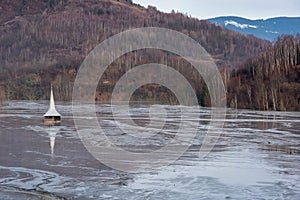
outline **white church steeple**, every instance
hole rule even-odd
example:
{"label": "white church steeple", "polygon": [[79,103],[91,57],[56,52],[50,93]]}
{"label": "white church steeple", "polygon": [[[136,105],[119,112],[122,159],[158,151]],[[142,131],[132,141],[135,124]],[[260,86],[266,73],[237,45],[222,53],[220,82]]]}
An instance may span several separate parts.
{"label": "white church steeple", "polygon": [[51,122],[56,123],[61,121],[61,114],[57,112],[56,108],[55,107],[54,97],[53,92],[52,85],[51,85],[50,102],[49,108],[47,112],[44,116],[45,123],[47,122]]}

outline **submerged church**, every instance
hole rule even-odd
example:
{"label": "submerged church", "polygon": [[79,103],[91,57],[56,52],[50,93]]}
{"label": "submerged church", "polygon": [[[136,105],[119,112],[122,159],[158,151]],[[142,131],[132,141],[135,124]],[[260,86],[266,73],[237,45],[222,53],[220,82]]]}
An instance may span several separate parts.
{"label": "submerged church", "polygon": [[55,104],[54,99],[52,85],[51,85],[50,102],[49,108],[46,114],[44,114],[44,123],[47,125],[51,125],[60,124],[61,120],[61,114],[57,112],[56,107],[55,109]]}

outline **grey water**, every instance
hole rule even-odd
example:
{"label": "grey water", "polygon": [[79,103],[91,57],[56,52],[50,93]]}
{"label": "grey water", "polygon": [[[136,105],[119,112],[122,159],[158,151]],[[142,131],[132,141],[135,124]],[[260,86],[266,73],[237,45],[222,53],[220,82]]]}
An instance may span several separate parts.
{"label": "grey water", "polygon": [[[205,158],[200,159],[197,154],[206,130],[210,127],[212,109],[206,108],[196,109],[188,108],[191,118],[185,119],[184,124],[198,127],[199,131],[189,148],[178,160],[160,168],[154,168],[148,172],[130,173],[117,170],[103,164],[89,153],[81,141],[74,124],[71,103],[57,102],[57,109],[63,116],[63,120],[60,126],[48,127],[43,125],[42,115],[46,112],[48,106],[47,102],[15,101],[10,101],[7,105],[0,107],[0,199],[147,199],[271,199],[300,199],[300,112],[271,112],[244,110],[227,110],[224,127],[215,147]],[[160,106],[167,111],[168,117],[162,130],[156,130],[158,134],[154,137],[148,138],[135,138],[116,127],[122,122],[122,116],[112,116],[111,105],[98,103],[95,107],[100,124],[114,143],[129,150],[156,148],[166,145],[176,132],[180,122],[179,111],[183,106]],[[143,126],[149,123],[149,105],[132,105],[130,109],[133,117],[137,124]],[[151,114],[159,118],[161,109],[152,109]],[[138,128],[127,125],[125,130],[135,132]]]}

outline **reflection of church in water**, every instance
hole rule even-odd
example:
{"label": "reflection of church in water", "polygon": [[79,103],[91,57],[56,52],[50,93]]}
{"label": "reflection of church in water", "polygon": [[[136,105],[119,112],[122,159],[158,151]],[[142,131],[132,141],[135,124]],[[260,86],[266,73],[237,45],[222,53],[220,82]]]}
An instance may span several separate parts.
{"label": "reflection of church in water", "polygon": [[49,139],[50,137],[50,141],[51,157],[55,156],[54,155],[54,151],[55,143],[56,136],[59,130],[58,127],[50,126],[50,127],[46,129],[46,130],[48,134]]}
{"label": "reflection of church in water", "polygon": [[61,124],[61,114],[57,112],[56,108],[55,107],[54,97],[52,87],[51,85],[50,102],[49,108],[47,112],[44,116],[44,124],[48,126],[49,126],[46,130],[50,139],[51,156],[53,157],[54,155],[54,150],[56,134],[58,133],[59,129],[60,128],[56,126]]}

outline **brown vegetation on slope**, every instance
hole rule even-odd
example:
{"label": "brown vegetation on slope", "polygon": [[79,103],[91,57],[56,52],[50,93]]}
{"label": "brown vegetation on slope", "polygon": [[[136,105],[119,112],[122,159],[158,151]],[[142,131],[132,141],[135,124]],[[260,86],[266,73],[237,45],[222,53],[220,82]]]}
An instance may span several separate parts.
{"label": "brown vegetation on slope", "polygon": [[[85,57],[95,46],[110,36],[132,28],[156,26],[173,29],[188,35],[200,43],[213,57],[223,73],[225,84],[228,89],[228,99],[229,105],[234,107],[262,109],[291,110],[298,109],[297,105],[299,76],[298,69],[299,62],[281,61],[294,56],[286,49],[291,48],[291,44],[282,39],[272,46],[269,42],[234,32],[212,24],[206,21],[201,21],[179,13],[162,13],[152,6],[146,9],[129,1],[115,0],[16,0],[12,1],[2,0],[0,6],[0,84],[4,85],[10,99],[47,99],[50,82],[54,85],[56,100],[70,100],[72,92],[72,87],[78,68]],[[96,99],[104,101],[108,100],[115,83],[126,71],[137,65],[154,62],[168,65],[176,69],[186,76],[196,90],[201,105],[209,105],[209,95],[203,81],[193,70],[189,63],[177,56],[164,52],[152,50],[141,50],[121,57],[110,66],[100,81]],[[153,85],[139,89],[135,95],[135,100],[143,99],[145,95],[151,98],[165,98],[168,103],[176,102],[168,90],[162,87]],[[242,69],[237,69],[240,65],[244,65]],[[262,56],[258,57],[262,52],[266,52]],[[250,60],[243,64],[249,58]]]}
{"label": "brown vegetation on slope", "polygon": [[262,110],[295,110],[300,111],[300,35],[296,36],[284,36],[278,39],[278,41],[269,50],[265,52],[259,57],[250,59],[239,69],[233,72],[228,88],[228,98],[229,102],[233,107],[257,109]]}

